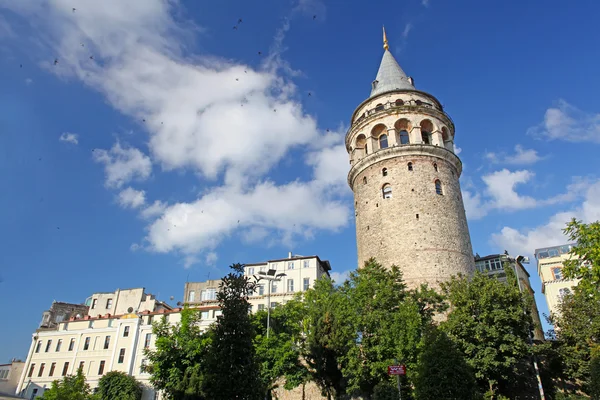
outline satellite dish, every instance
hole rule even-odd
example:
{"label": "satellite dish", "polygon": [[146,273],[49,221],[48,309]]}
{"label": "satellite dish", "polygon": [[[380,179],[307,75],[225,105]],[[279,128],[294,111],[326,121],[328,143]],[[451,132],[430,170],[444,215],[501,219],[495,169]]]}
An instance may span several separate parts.
{"label": "satellite dish", "polygon": [[127,311],[129,312],[127,313],[132,313],[134,309],[132,308],[134,307],[129,307]]}
{"label": "satellite dish", "polygon": [[76,318],[79,319],[81,318],[81,315],[80,314],[76,314]]}
{"label": "satellite dish", "polygon": [[173,301],[174,300],[174,296],[170,296],[170,300]]}

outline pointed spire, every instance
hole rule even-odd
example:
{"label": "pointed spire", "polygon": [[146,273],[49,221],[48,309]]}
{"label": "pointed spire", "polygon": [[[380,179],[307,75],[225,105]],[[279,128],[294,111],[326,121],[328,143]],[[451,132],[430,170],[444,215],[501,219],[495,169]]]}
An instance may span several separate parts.
{"label": "pointed spire", "polygon": [[383,45],[384,50],[389,50],[389,47],[387,38],[385,28],[383,25],[383,37],[384,47]]}
{"label": "pointed spire", "polygon": [[370,98],[382,93],[394,90],[415,90],[412,79],[407,76],[389,50],[389,46],[385,29],[384,27],[383,30],[384,54],[375,80],[372,84],[372,88]]}

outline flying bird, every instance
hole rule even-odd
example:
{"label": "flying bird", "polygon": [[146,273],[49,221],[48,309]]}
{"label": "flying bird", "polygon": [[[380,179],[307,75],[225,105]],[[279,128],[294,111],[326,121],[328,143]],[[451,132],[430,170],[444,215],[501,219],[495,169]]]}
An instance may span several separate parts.
{"label": "flying bird", "polygon": [[308,92],[308,95],[309,97],[313,95],[312,94],[311,92]]}
{"label": "flying bird", "polygon": [[57,65],[59,63],[58,59],[55,59],[54,61],[54,65]]}
{"label": "flying bird", "polygon": [[238,20],[238,24],[239,24],[243,22],[241,18]]}
{"label": "flying bird", "polygon": [[24,67],[22,66],[24,65],[20,64],[20,68]]}
{"label": "flying bird", "polygon": [[88,57],[92,60],[95,58],[92,56]]}
{"label": "flying bird", "polygon": [[317,16],[318,15],[313,15],[313,20],[316,20]]}
{"label": "flying bird", "polygon": [[272,111],[276,112],[278,110],[275,109]]}
{"label": "flying bird", "polygon": [[236,77],[236,81],[239,81],[238,77],[237,79]]}
{"label": "flying bird", "polygon": [[262,52],[260,51],[258,51],[258,55],[262,55]]}
{"label": "flying bird", "polygon": [[234,26],[233,29],[236,30],[239,28],[236,26]]}
{"label": "flying bird", "polygon": [[75,12],[76,10],[76,8],[72,8],[72,12]]}

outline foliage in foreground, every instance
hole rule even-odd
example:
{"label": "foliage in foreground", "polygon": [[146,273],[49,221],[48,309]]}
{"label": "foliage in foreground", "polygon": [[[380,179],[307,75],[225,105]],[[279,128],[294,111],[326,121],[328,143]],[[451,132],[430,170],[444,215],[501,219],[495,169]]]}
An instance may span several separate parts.
{"label": "foliage in foreground", "polygon": [[141,383],[131,376],[122,372],[116,371],[111,371],[104,375],[99,381],[99,382],[95,397],[98,400],[140,400],[142,396],[142,388]]}
{"label": "foliage in foreground", "polygon": [[62,378],[62,380],[56,380],[52,382],[51,388],[44,393],[41,399],[46,400],[89,400],[91,393],[90,386],[87,384],[85,376],[83,373],[82,368],[78,368],[76,375],[68,375]]}

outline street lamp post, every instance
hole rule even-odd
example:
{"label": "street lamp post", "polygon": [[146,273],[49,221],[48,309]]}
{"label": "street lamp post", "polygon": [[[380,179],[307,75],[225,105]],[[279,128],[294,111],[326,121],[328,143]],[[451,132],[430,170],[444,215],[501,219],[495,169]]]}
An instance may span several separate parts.
{"label": "street lamp post", "polygon": [[263,279],[267,281],[267,309],[268,313],[267,320],[267,339],[269,338],[270,324],[270,311],[271,305],[270,301],[271,291],[271,286],[273,282],[280,282],[282,277],[286,276],[285,272],[277,274],[275,269],[269,269],[267,272],[261,271],[258,272],[258,278],[255,274],[254,278],[257,283]]}

